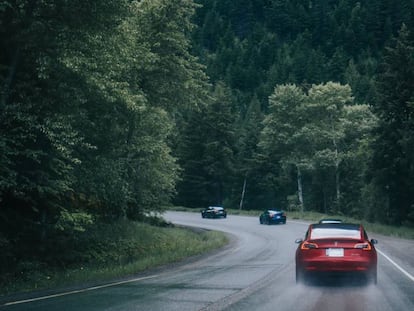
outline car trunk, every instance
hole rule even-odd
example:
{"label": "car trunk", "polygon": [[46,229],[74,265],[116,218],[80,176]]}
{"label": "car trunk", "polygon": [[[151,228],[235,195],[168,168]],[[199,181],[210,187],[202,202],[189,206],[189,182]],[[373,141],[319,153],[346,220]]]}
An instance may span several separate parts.
{"label": "car trunk", "polygon": [[316,270],[337,271],[358,270],[363,271],[369,269],[376,260],[375,252],[367,241],[352,239],[336,239],[330,239],[312,240],[308,241],[314,247],[302,250],[304,264],[307,270]]}

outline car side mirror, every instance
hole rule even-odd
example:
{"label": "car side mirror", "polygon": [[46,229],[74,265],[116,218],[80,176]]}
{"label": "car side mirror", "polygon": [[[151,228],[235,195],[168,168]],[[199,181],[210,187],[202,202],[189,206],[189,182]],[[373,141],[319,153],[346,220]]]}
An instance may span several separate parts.
{"label": "car side mirror", "polygon": [[374,244],[378,244],[378,240],[375,239],[371,239],[371,243]]}
{"label": "car side mirror", "polygon": [[297,244],[299,244],[303,242],[303,239],[296,239],[295,242]]}

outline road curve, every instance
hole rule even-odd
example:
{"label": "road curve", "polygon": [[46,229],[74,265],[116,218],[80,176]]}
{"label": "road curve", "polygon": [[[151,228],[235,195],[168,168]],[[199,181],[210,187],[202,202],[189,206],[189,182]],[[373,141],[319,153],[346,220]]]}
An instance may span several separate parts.
{"label": "road curve", "polygon": [[295,239],[303,236],[308,224],[288,219],[287,225],[260,225],[257,217],[235,216],[229,215],[227,219],[202,219],[198,213],[167,212],[164,218],[176,224],[223,231],[232,237],[232,244],[220,252],[185,265],[124,281],[76,291],[56,294],[48,297],[37,297],[24,301],[9,301],[0,305],[0,310],[70,311],[69,310],[107,311],[124,310],[167,311],[248,310],[283,310],[319,310],[349,311],[366,310],[414,310],[414,280],[410,278],[414,276],[414,242],[410,240],[403,240],[371,235],[379,241],[378,247],[380,251],[378,271],[378,285],[367,285],[354,280],[332,280],[303,285],[295,285],[294,266]]}

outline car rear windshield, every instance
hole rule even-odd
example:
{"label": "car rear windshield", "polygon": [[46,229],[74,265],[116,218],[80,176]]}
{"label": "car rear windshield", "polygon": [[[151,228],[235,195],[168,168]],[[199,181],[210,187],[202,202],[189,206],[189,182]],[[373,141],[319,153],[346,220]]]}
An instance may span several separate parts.
{"label": "car rear windshield", "polygon": [[360,239],[361,237],[360,229],[358,225],[341,225],[333,224],[325,225],[314,225],[312,229],[310,239],[314,239],[337,238],[343,238]]}

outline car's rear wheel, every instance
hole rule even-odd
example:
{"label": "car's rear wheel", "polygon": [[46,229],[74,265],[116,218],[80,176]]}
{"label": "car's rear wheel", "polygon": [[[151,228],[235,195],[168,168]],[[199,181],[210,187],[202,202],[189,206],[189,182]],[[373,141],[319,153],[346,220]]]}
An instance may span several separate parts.
{"label": "car's rear wheel", "polygon": [[296,268],[296,284],[306,283],[305,282],[305,274],[303,270],[297,267]]}
{"label": "car's rear wheel", "polygon": [[373,270],[368,273],[367,277],[368,281],[368,283],[376,285],[377,283],[377,270],[375,267]]}

